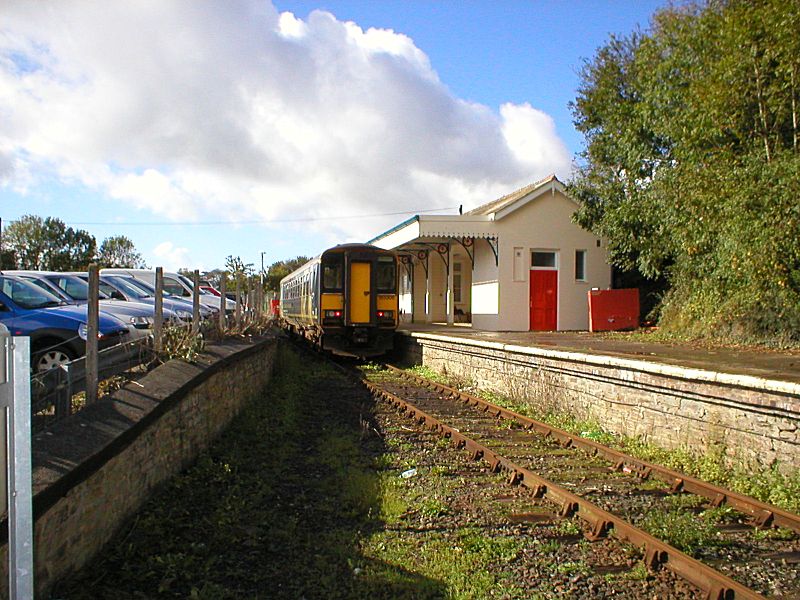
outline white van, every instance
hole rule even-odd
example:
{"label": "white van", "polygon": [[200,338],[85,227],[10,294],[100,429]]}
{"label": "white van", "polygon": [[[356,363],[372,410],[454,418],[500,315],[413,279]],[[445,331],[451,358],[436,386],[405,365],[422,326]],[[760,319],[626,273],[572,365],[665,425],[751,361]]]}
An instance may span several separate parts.
{"label": "white van", "polygon": [[[191,279],[181,274],[164,271],[163,276],[163,290],[169,294],[191,300],[193,293],[193,285]],[[155,270],[116,268],[101,269],[101,274],[119,274],[131,276],[155,287]],[[210,293],[200,289],[200,304],[211,309],[215,312],[219,312],[220,304],[220,298]],[[226,313],[234,311],[236,307],[235,300],[225,299]]]}

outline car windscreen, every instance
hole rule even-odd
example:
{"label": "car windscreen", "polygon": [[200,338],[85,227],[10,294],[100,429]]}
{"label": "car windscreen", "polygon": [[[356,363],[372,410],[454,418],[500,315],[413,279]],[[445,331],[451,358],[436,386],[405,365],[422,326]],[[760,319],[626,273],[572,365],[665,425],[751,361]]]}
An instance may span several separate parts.
{"label": "car windscreen", "polygon": [[44,291],[49,294],[54,295],[62,301],[68,303],[72,303],[73,299],[57,287],[47,281],[38,278],[22,274],[20,278]]}
{"label": "car windscreen", "polygon": [[102,278],[108,280],[112,285],[128,296],[135,298],[146,298],[151,296],[138,287],[130,283],[126,279],[128,278],[109,276]]}
{"label": "car windscreen", "polygon": [[0,277],[0,290],[21,308],[30,309],[44,308],[64,304],[59,298],[26,281],[4,277]]}
{"label": "car windscreen", "polygon": [[[194,289],[193,281],[189,278],[180,274],[179,277],[184,284],[187,285],[190,290]],[[198,286],[200,296],[201,295],[214,295],[209,292],[203,289]]]}
{"label": "car windscreen", "polygon": [[[47,279],[56,285],[60,289],[74,300],[80,301],[84,301],[88,300],[89,287],[87,282],[76,276],[56,275],[46,277]],[[108,295],[101,291],[99,295],[100,299],[109,299]]]}
{"label": "car windscreen", "polygon": [[[152,285],[139,279],[133,278],[127,278],[129,284],[144,291],[147,295],[151,297],[155,297],[155,289],[154,285]],[[166,290],[162,290],[162,295],[165,297],[170,297],[171,295]]]}

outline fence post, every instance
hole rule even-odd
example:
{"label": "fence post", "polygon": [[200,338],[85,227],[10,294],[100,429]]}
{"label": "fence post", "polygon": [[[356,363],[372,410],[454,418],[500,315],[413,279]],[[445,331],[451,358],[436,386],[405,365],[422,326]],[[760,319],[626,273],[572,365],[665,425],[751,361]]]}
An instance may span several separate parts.
{"label": "fence post", "polygon": [[28,337],[6,337],[0,337],[0,356],[4,373],[0,380],[0,404],[2,408],[4,425],[3,430],[5,456],[6,460],[4,478],[8,517],[8,570],[9,596],[12,600],[34,598],[33,575],[34,571],[33,544],[31,429],[30,380],[30,342]]}
{"label": "fence post", "polygon": [[70,365],[62,365],[56,370],[57,390],[55,405],[55,419],[59,420],[68,416],[71,414],[71,407],[72,391]]}
{"label": "fence post", "polygon": [[238,276],[235,281],[235,299],[236,303],[235,312],[235,321],[237,328],[241,326],[241,316],[242,312],[241,307],[241,285]]}
{"label": "fence post", "polygon": [[154,349],[156,353],[160,353],[163,349],[163,267],[157,267],[155,277],[154,322]]}
{"label": "fence post", "polygon": [[200,316],[200,302],[199,271],[195,269],[192,274],[193,292],[193,308],[192,327],[192,331],[195,335],[199,332]]}
{"label": "fence post", "polygon": [[97,401],[98,393],[98,345],[99,323],[99,272],[97,263],[91,263],[88,270],[89,282],[87,313],[87,331],[85,364],[86,388],[86,404],[89,405]]}
{"label": "fence post", "polygon": [[227,302],[226,291],[226,280],[227,278],[225,273],[223,273],[220,282],[220,291],[221,295],[220,299],[219,322],[220,335],[223,335],[226,327],[226,306]]}

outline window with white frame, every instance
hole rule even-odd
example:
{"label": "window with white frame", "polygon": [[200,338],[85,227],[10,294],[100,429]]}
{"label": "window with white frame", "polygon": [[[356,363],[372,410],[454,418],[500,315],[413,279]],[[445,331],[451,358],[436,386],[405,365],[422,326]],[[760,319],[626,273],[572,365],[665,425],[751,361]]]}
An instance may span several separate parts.
{"label": "window with white frame", "polygon": [[556,268],[556,253],[552,251],[533,251],[532,254],[531,264],[532,268]]}
{"label": "window with white frame", "polygon": [[586,282],[586,250],[575,250],[575,281]]}

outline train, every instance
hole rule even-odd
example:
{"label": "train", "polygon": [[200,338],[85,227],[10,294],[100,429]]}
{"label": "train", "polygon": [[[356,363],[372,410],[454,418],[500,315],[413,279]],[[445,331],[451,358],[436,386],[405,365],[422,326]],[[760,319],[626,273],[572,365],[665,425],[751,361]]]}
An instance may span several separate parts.
{"label": "train", "polygon": [[380,355],[392,349],[399,317],[398,298],[398,260],[395,252],[364,244],[342,244],[326,250],[282,279],[280,283],[280,322],[284,328],[307,339],[321,349],[337,354],[364,357]]}

